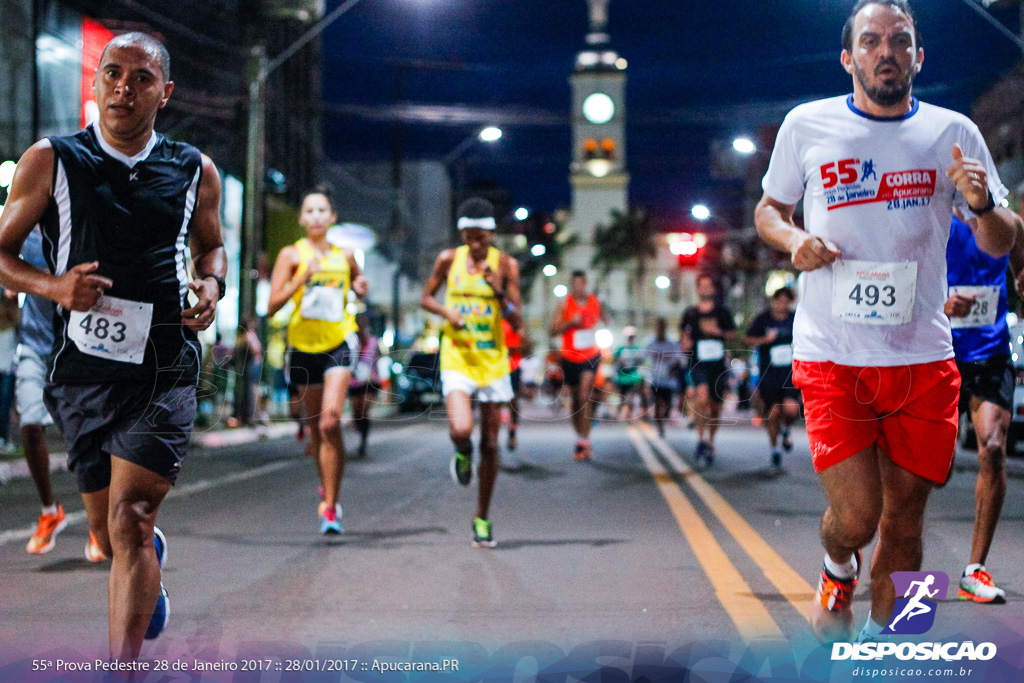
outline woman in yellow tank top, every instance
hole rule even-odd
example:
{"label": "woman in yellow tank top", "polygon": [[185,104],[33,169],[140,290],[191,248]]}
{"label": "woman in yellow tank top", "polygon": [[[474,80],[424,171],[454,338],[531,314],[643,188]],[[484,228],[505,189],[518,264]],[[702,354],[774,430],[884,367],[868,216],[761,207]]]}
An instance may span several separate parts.
{"label": "woman in yellow tank top", "polygon": [[339,495],[345,460],[341,428],[341,418],[351,373],[358,355],[355,320],[350,306],[353,295],[365,296],[368,286],[351,252],[327,242],[327,230],[337,219],[327,190],[317,188],[304,194],[299,220],[307,236],[281,251],[273,269],[268,315],[273,316],[290,300],[294,305],[288,328],[288,341],[292,349],[289,365],[290,382],[297,386],[310,438],[310,453],[315,459],[320,480],[321,502],[319,508],[321,534],[341,533]]}
{"label": "woman in yellow tank top", "polygon": [[[481,428],[478,501],[473,526],[473,546],[478,547],[495,547],[488,514],[498,468],[498,441],[502,407],[513,398],[507,349],[501,324],[504,317],[516,328],[521,326],[518,264],[515,259],[491,247],[496,222],[490,202],[473,198],[459,206],[458,225],[464,246],[440,253],[421,297],[421,307],[446,320],[440,358],[442,388],[448,415],[450,435],[456,451],[450,462],[450,473],[457,483],[467,487],[472,480],[472,433],[474,425],[472,399],[476,397],[481,413]],[[446,291],[443,305],[435,296],[444,284]]]}

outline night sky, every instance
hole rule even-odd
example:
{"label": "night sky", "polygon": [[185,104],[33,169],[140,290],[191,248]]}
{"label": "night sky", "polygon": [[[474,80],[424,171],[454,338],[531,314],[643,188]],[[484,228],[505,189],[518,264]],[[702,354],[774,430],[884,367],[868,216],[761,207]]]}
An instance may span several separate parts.
{"label": "night sky", "polygon": [[[394,117],[403,117],[403,153],[406,159],[440,158],[484,124],[498,123],[506,134],[496,146],[476,145],[465,155],[468,179],[494,180],[511,192],[514,203],[545,211],[569,204],[569,76],[576,53],[585,47],[587,8],[585,0],[364,0],[324,33],[325,151],[330,160],[390,160]],[[686,212],[697,200],[732,210],[741,200],[738,185],[710,179],[708,141],[754,132],[758,124],[777,122],[797,102],[850,92],[852,83],[839,64],[840,31],[854,0],[610,0],[611,47],[628,59],[627,130],[632,204],[653,209],[666,222]],[[972,100],[1021,58],[1019,49],[960,0],[919,0],[913,5],[923,37],[926,59],[914,90],[923,100],[969,114]],[[1015,6],[990,11],[1019,36],[1019,12]],[[400,71],[402,94],[397,96],[396,74]]]}

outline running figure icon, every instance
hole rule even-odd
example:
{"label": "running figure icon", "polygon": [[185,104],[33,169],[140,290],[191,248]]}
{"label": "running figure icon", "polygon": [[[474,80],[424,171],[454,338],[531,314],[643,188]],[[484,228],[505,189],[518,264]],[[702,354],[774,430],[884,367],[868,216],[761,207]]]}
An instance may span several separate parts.
{"label": "running figure icon", "polygon": [[931,598],[940,592],[938,587],[934,591],[929,591],[929,587],[934,583],[935,579],[934,575],[930,574],[923,580],[911,582],[906,591],[903,597],[908,598],[916,585],[918,587],[916,595],[909,600],[904,608],[897,617],[892,620],[888,627],[889,631],[895,631],[895,624],[906,615],[907,621],[916,616],[930,613],[934,608],[922,601],[926,598]]}

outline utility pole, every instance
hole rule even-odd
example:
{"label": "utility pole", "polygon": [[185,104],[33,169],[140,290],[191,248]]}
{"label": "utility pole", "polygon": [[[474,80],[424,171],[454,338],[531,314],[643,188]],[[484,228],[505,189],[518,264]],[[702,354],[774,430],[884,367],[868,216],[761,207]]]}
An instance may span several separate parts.
{"label": "utility pole", "polygon": [[[391,255],[394,266],[392,289],[392,324],[394,331],[394,346],[398,347],[401,327],[401,305],[400,286],[404,254],[403,244],[404,236],[402,214],[403,204],[402,181],[403,143],[403,126],[400,118],[394,122],[392,134],[392,185],[395,199],[392,210],[389,234],[391,246]],[[396,104],[400,104],[403,97],[403,65],[399,62],[396,66],[394,88]]]}
{"label": "utility pole", "polygon": [[241,234],[240,295],[239,306],[240,320],[255,314],[256,258],[262,242],[261,235],[257,236],[257,226],[263,226],[263,197],[265,154],[264,122],[265,118],[265,92],[267,72],[266,48],[262,45],[251,46],[247,61],[247,76],[249,91],[246,161],[245,194],[243,207],[244,215]]}
{"label": "utility pole", "polygon": [[328,26],[355,6],[361,0],[347,0],[325,16],[277,56],[269,61],[263,45],[252,45],[247,60],[248,110],[245,193],[241,246],[239,318],[243,319],[255,314],[256,258],[262,245],[263,206],[263,190],[265,166],[265,140],[264,129],[266,105],[266,86],[268,77]]}

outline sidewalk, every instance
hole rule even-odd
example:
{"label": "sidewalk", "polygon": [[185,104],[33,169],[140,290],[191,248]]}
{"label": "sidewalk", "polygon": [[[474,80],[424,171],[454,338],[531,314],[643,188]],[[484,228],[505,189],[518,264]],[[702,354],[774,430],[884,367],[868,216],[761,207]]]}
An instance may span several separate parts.
{"label": "sidewalk", "polygon": [[[192,433],[191,448],[195,450],[210,450],[239,445],[255,441],[261,441],[295,436],[298,426],[297,422],[289,419],[284,419],[265,424],[234,428],[219,427],[213,428],[198,428]],[[20,452],[0,454],[0,486],[14,479],[30,477],[24,455]],[[67,470],[67,454],[65,446],[53,427],[48,427],[46,432],[48,446],[50,450],[50,471]],[[393,409],[387,407],[374,414],[374,419],[385,419],[393,413]],[[343,429],[351,427],[351,416],[346,414],[342,419]]]}

